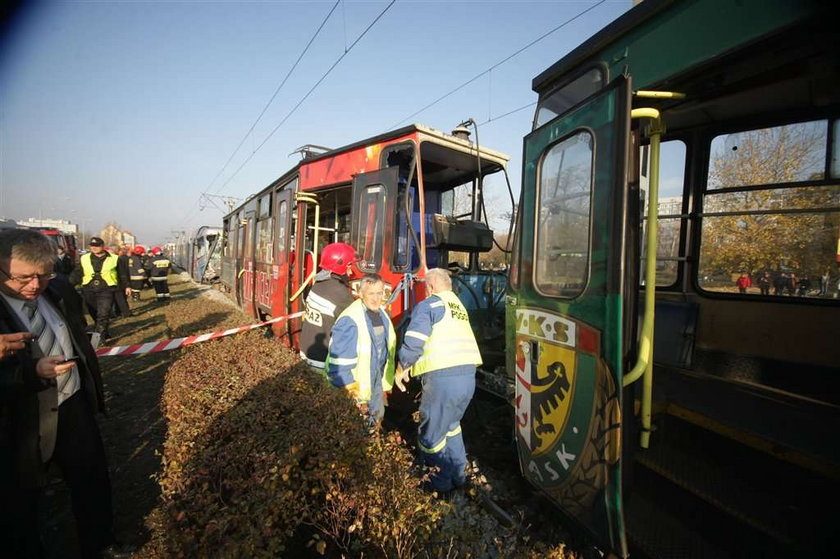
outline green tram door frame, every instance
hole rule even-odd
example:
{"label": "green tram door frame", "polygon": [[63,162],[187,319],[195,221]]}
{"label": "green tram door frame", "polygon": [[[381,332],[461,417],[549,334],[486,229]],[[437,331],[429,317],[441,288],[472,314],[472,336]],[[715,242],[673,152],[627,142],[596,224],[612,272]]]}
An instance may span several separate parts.
{"label": "green tram door frame", "polygon": [[508,364],[515,377],[516,440],[522,474],[571,518],[583,526],[599,544],[624,557],[627,553],[622,501],[621,468],[623,344],[626,229],[629,220],[627,175],[631,96],[629,79],[620,76],[592,97],[530,133],[524,140],[523,184],[519,238],[519,273],[507,291]]}

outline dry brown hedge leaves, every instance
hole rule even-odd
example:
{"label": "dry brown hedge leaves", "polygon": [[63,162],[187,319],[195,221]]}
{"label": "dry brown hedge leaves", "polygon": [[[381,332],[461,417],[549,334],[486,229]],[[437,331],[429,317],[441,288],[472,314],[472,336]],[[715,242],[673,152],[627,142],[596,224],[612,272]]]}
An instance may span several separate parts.
{"label": "dry brown hedge leaves", "polygon": [[[517,534],[503,528],[466,495],[447,503],[421,491],[410,451],[397,433],[369,435],[352,401],[300,363],[296,355],[258,330],[186,348],[167,371],[162,402],[168,428],[160,476],[161,504],[147,519],[153,537],[141,554],[154,557],[213,557],[346,556],[389,557],[518,556]],[[216,302],[200,297],[175,301],[165,312],[172,335],[179,336],[247,323],[246,317]]]}

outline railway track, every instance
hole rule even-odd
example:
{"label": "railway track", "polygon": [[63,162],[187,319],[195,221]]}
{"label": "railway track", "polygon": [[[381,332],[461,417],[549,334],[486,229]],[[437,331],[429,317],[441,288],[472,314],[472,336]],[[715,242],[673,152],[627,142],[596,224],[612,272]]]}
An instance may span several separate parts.
{"label": "railway track", "polygon": [[[478,389],[461,423],[469,461],[468,474],[469,484],[468,497],[480,503],[483,508],[509,529],[517,532],[518,537],[525,541],[540,542],[550,548],[584,549],[587,545],[584,539],[559,521],[561,514],[551,503],[536,492],[520,473],[513,433],[513,410],[509,403],[493,391]],[[383,425],[385,430],[396,430],[412,446],[416,440],[419,396],[417,383],[411,383],[407,393],[392,392]]]}

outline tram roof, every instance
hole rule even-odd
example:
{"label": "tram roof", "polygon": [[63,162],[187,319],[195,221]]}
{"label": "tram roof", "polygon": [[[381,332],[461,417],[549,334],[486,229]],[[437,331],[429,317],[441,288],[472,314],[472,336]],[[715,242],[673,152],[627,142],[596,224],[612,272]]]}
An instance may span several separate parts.
{"label": "tram roof", "polygon": [[712,60],[728,52],[763,38],[789,26],[817,16],[824,7],[820,6],[820,0],[802,0],[798,2],[787,0],[742,0],[735,4],[722,7],[720,2],[703,0],[644,0],[603,28],[533,79],[532,90],[542,93],[567,76],[576,77],[579,69],[599,66],[608,71],[608,81],[623,72],[633,74],[635,88],[649,88],[691,66]]}
{"label": "tram roof", "polygon": [[[481,146],[477,152],[475,143],[418,123],[413,124],[302,159],[280,176],[268,185],[250,195],[227,214],[226,217],[235,214],[255,199],[279,185],[292,180],[297,174],[301,178],[300,190],[310,190],[348,181],[351,176],[346,169],[336,169],[331,160],[374,147],[382,148],[405,141],[415,140],[420,144],[421,157],[425,162],[424,175],[431,178],[440,185],[457,182],[459,177],[470,170],[470,166],[475,159],[476,153],[481,154],[482,175],[498,172],[505,167],[510,158],[504,153]],[[316,185],[312,185],[313,175],[320,182]],[[349,173],[365,172],[362,168]],[[364,158],[369,154],[363,153]]]}
{"label": "tram roof", "polygon": [[[320,160],[330,158],[345,152],[364,147],[378,144],[420,133],[420,141],[430,141],[455,150],[475,155],[477,146],[471,141],[459,138],[428,126],[418,123],[413,123],[407,126],[384,133],[312,156],[302,161],[303,165]],[[481,146],[480,151],[483,159],[496,163],[504,167],[511,157],[503,153]]]}

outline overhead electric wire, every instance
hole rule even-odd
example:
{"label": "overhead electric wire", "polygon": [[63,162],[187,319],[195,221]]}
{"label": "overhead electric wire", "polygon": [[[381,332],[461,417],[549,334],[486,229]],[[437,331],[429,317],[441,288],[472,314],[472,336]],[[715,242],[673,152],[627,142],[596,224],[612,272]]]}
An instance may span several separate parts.
{"label": "overhead electric wire", "polygon": [[[342,60],[394,4],[397,0],[392,0],[377,16],[350,46],[345,48],[344,52],[278,124],[249,155],[236,170],[215,192],[221,192],[277,131],[296,111]],[[465,82],[389,128],[393,129],[462,89],[475,81],[584,15],[607,1],[601,0],[552,29]],[[257,119],[239,144],[234,152],[210,184],[210,187],[221,174],[241,147],[276,96],[309,47],[337,6],[339,1],[335,4],[300,56]],[[495,117],[489,118],[480,124],[484,124],[497,120],[537,104],[530,103],[523,106]],[[192,209],[187,212],[188,216]]]}
{"label": "overhead electric wire", "polygon": [[497,116],[489,118],[478,124],[483,125],[495,121],[521,111],[535,106],[538,102],[532,102]]}
{"label": "overhead electric wire", "polygon": [[[204,190],[208,191],[222,174],[260,121],[269,107],[273,102],[276,97],[311,46],[341,1],[337,0],[334,5],[325,17],[304,48],[295,62],[281,82],[256,119],[220,170]],[[196,201],[184,215],[181,221],[184,222],[189,218],[196,207],[200,209],[201,193]]]}
{"label": "overhead electric wire", "polygon": [[606,0],[601,0],[542,35],[528,44],[522,47],[510,55],[443,95],[412,114],[393,125],[388,128],[389,130],[397,128],[402,124],[428,109],[472,83],[513,58],[557,31],[586,14],[600,5],[606,2]]}
{"label": "overhead electric wire", "polygon": [[276,132],[296,111],[327,77],[332,71],[355,46],[385,14],[397,0],[392,0],[377,16],[350,46],[345,48],[344,52],[330,67],[312,87],[286,115],[268,135],[252,152],[216,192],[220,192],[238,173],[268,141]]}
{"label": "overhead electric wire", "polygon": [[338,6],[341,0],[336,0],[334,5],[325,17],[297,59],[264,107],[247,132],[243,137],[230,156],[207,188],[208,191],[218,178],[221,175],[260,121],[296,68],[322,30],[333,13]]}

